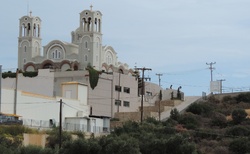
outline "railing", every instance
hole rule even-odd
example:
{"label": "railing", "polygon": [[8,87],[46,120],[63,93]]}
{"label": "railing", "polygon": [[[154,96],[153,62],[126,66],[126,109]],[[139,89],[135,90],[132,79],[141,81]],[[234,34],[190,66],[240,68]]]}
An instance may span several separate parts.
{"label": "railing", "polygon": [[[105,127],[93,126],[83,124],[71,123],[62,123],[62,129],[66,131],[80,131],[84,132],[99,133],[106,133],[110,132],[110,128],[109,127]],[[59,126],[59,123],[51,123],[51,121],[38,120],[30,119],[22,119],[23,121],[23,125],[31,128],[35,128],[41,130],[51,129],[56,126]]]}

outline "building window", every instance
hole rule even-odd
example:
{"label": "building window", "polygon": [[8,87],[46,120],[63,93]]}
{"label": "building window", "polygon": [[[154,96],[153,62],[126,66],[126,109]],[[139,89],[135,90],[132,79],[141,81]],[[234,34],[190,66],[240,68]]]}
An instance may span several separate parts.
{"label": "building window", "polygon": [[146,95],[148,96],[152,96],[152,92],[146,91]]}
{"label": "building window", "polygon": [[56,50],[52,52],[52,58],[55,59],[60,59],[61,57],[61,52],[57,50]]}
{"label": "building window", "polygon": [[24,52],[27,52],[27,46],[24,46]]}
{"label": "building window", "polygon": [[118,106],[118,105],[121,106],[121,100],[115,100],[115,105]]}
{"label": "building window", "polygon": [[85,48],[88,48],[88,42],[85,42]]}
{"label": "building window", "polygon": [[84,61],[88,61],[88,56],[86,54],[84,57]]}
{"label": "building window", "polygon": [[126,101],[123,101],[123,106],[125,107],[129,107],[130,106],[130,102]]}
{"label": "building window", "polygon": [[121,86],[116,85],[115,87],[115,91],[117,91],[121,92]]}
{"label": "building window", "polygon": [[96,54],[96,62],[98,62],[98,56]]}
{"label": "building window", "polygon": [[128,87],[124,87],[123,91],[126,93],[130,93],[130,88]]}
{"label": "building window", "polygon": [[26,63],[26,59],[23,59],[23,63]]}

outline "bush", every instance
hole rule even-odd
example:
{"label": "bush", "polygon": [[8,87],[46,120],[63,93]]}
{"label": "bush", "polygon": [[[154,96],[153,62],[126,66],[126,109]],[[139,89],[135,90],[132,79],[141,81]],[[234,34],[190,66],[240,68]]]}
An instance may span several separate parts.
{"label": "bush", "polygon": [[229,94],[228,96],[224,96],[222,99],[222,102],[232,104],[238,103],[237,102],[235,98],[230,96]]}
{"label": "bush", "polygon": [[[50,130],[49,135],[46,140],[47,140],[46,147],[54,149],[55,148],[58,146],[59,146],[59,128],[58,127],[54,128],[51,132]],[[70,141],[71,140],[71,136],[68,132],[62,131],[62,143],[66,141]]]}
{"label": "bush", "polygon": [[20,149],[20,153],[18,154],[39,154],[40,152],[41,150],[42,152],[42,147],[31,145],[30,145],[26,147],[21,147]]}
{"label": "bush", "polygon": [[217,126],[221,128],[222,128],[226,127],[227,123],[227,121],[226,116],[220,113],[215,112],[212,117],[210,123],[211,126]]}
{"label": "bush", "polygon": [[229,150],[237,154],[244,154],[248,152],[250,152],[250,142],[245,138],[239,138],[234,140],[230,143],[229,148]]}
{"label": "bush", "polygon": [[250,93],[249,92],[247,93],[243,93],[239,94],[236,98],[237,101],[240,102],[250,103]]}
{"label": "bush", "polygon": [[38,72],[25,72],[24,71],[23,76],[28,77],[36,77],[38,74]]}
{"label": "bush", "polygon": [[234,126],[232,127],[227,129],[226,131],[226,135],[235,136],[249,136],[250,134],[250,130],[244,126]]}
{"label": "bush", "polygon": [[183,124],[185,128],[190,129],[195,129],[199,126],[200,126],[199,118],[195,115],[194,115],[191,113],[186,113],[182,115],[181,116],[179,122],[181,124]]}
{"label": "bush", "polygon": [[235,109],[234,111],[233,109],[232,116],[233,122],[236,124],[238,124],[245,120],[247,116],[247,114],[244,109]]}
{"label": "bush", "polygon": [[194,113],[192,114],[202,115],[206,115],[206,116],[210,114],[212,110],[212,108],[206,104],[202,103],[194,103],[192,104],[188,107],[186,111],[189,112]]}

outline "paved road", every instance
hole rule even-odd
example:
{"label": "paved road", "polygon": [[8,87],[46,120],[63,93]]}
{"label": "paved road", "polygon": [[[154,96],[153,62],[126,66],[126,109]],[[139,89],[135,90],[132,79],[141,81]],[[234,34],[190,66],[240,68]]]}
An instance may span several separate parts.
{"label": "paved road", "polygon": [[[184,101],[180,104],[172,108],[176,108],[179,112],[181,112],[187,108],[188,106],[196,101],[202,97],[200,96],[186,96]],[[161,113],[161,121],[163,121],[167,120],[170,116],[171,109],[166,111],[165,111]]]}

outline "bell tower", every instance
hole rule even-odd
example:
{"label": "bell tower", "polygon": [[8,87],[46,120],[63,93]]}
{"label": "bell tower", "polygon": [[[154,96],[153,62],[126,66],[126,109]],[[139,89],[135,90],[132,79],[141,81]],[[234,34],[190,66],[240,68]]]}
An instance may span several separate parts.
{"label": "bell tower", "polygon": [[18,69],[24,70],[24,65],[28,62],[32,62],[34,57],[42,55],[41,54],[41,19],[38,17],[32,16],[32,12],[30,12],[30,14],[26,16],[21,17],[19,20],[19,28],[18,47]]}
{"label": "bell tower", "polygon": [[99,11],[93,11],[92,8],[94,6],[90,5],[90,10],[85,10],[80,13],[80,19],[79,26],[76,30],[71,33],[72,37],[72,43],[79,45],[79,53],[80,69],[85,69],[85,67],[89,64],[94,67],[98,70],[101,70],[101,61],[102,41],[102,28],[101,30],[102,24],[102,13]]}

